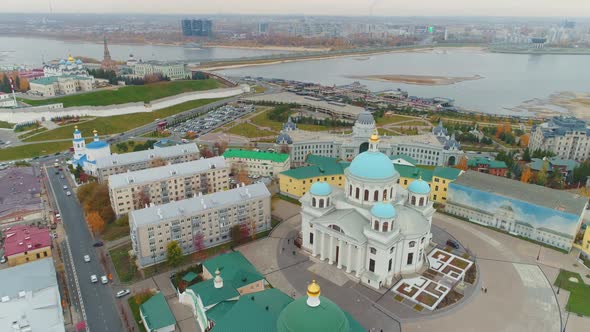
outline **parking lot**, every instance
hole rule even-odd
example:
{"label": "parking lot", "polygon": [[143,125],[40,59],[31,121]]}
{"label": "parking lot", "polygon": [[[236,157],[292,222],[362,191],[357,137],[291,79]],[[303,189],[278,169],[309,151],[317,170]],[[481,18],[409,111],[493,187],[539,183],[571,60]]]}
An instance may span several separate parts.
{"label": "parking lot", "polygon": [[172,133],[177,136],[184,137],[189,133],[193,133],[197,135],[197,137],[210,132],[223,125],[234,120],[251,113],[255,110],[254,105],[242,104],[229,104],[220,107],[202,116],[184,121],[169,128]]}

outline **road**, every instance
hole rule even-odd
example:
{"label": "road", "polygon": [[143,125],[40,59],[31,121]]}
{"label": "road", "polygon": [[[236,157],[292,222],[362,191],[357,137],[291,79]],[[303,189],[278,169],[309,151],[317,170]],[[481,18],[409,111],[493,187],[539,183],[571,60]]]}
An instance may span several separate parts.
{"label": "road", "polygon": [[[111,331],[115,332],[124,331],[117,310],[117,304],[110,284],[104,285],[99,282],[91,283],[90,276],[94,274],[99,278],[105,273],[99,262],[98,252],[93,246],[94,241],[86,225],[82,209],[74,193],[68,197],[62,186],[67,185],[71,189],[66,179],[61,179],[55,172],[53,167],[47,167],[47,173],[52,193],[57,204],[67,236],[68,245],[64,245],[63,255],[69,279],[73,277],[77,290],[71,293],[80,292],[82,301],[77,309],[81,318],[85,316],[88,330],[92,332],[103,331],[107,332]],[[84,262],[84,255],[89,255],[92,260],[88,263]]]}

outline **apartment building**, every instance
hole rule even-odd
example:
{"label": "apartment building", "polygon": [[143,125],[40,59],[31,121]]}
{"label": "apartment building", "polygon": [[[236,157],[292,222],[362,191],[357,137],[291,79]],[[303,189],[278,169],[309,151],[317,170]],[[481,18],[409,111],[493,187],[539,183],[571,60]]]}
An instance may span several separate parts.
{"label": "apartment building", "polygon": [[193,143],[166,147],[154,147],[154,149],[120,154],[113,154],[96,160],[96,166],[99,183],[108,180],[109,175],[119,174],[131,171],[135,171],[160,166],[163,164],[174,164],[186,162],[198,159],[200,155],[198,147]]}
{"label": "apartment building", "polygon": [[533,126],[529,143],[529,150],[544,150],[553,152],[559,157],[563,159],[570,159],[578,161],[584,161],[590,157],[590,130],[587,126],[585,121],[574,117],[558,116],[545,123],[539,125]]}
{"label": "apartment building", "polygon": [[121,215],[133,210],[144,208],[147,203],[158,205],[189,198],[199,194],[206,194],[229,189],[229,170],[223,157],[206,158],[177,164],[170,164],[165,166],[113,175],[108,177],[109,194],[112,207],[117,215]]}
{"label": "apartment building", "polygon": [[234,189],[209,194],[133,211],[129,213],[130,232],[133,250],[137,258],[138,267],[143,268],[166,260],[166,249],[168,242],[177,241],[185,255],[210,247],[231,241],[231,227],[238,225],[243,229],[242,235],[262,232],[271,228],[271,216],[270,193],[264,184],[257,183],[251,185],[238,187]]}

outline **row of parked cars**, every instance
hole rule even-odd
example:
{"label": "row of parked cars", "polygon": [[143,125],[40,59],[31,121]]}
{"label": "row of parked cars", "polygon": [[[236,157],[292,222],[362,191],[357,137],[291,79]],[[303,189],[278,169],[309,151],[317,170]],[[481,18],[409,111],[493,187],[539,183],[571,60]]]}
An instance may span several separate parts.
{"label": "row of parked cars", "polygon": [[238,105],[224,105],[200,117],[187,120],[171,128],[171,130],[181,136],[185,136],[188,132],[192,132],[198,135],[202,135],[209,132],[226,123],[234,120],[246,114],[253,112],[255,109],[254,105],[240,104]]}

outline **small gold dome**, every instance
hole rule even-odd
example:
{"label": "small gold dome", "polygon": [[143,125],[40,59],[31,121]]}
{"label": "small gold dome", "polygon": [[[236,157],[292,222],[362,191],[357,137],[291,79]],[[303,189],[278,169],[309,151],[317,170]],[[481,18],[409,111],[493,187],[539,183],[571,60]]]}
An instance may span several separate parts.
{"label": "small gold dome", "polygon": [[370,140],[372,143],[376,143],[379,142],[379,135],[377,130],[376,128],[370,138]]}
{"label": "small gold dome", "polygon": [[312,280],[312,283],[308,285],[307,290],[307,295],[313,297],[319,297],[320,295],[320,287],[316,282],[315,280]]}
{"label": "small gold dome", "polygon": [[97,134],[98,132],[95,128],[93,131],[94,134]]}
{"label": "small gold dome", "polygon": [[78,129],[78,127],[79,126],[75,125],[75,129]]}
{"label": "small gold dome", "polygon": [[68,56],[68,61],[72,62],[76,61],[75,60],[71,54]]}

